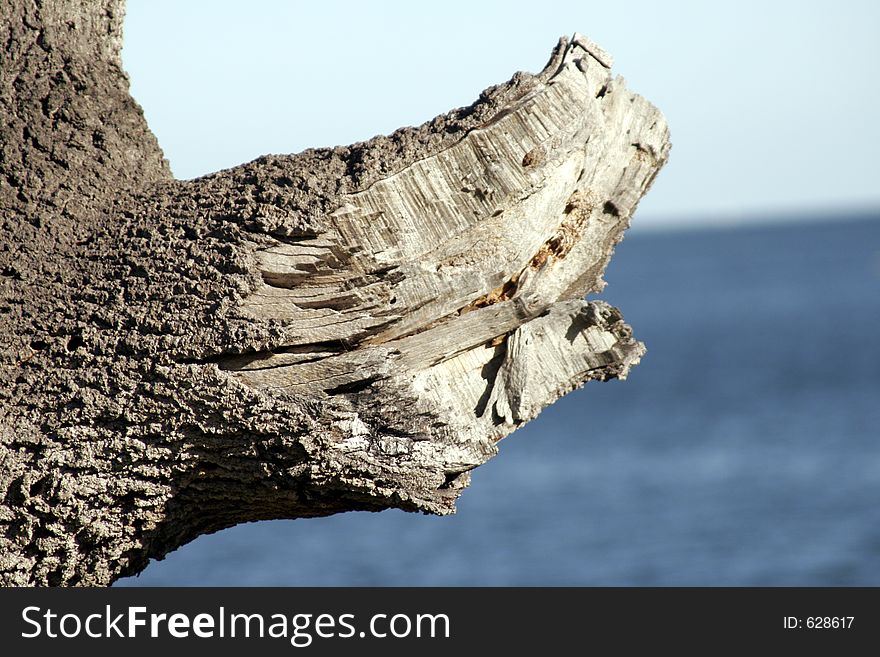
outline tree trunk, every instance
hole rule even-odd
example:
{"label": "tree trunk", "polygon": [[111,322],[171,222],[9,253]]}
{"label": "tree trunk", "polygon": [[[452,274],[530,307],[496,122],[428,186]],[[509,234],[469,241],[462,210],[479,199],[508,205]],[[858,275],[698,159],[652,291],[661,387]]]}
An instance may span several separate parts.
{"label": "tree trunk", "polygon": [[583,297],[604,287],[601,275],[637,204],[669,155],[668,131],[661,113],[610,75],[611,58],[583,36],[560,41],[540,75],[521,74],[482,93],[474,105],[354,146],[267,157],[192,181],[175,181],[129,90],[120,59],[123,0],[4,0],[0,12],[3,42],[0,144],[0,582],[6,585],[103,585],[136,572],[192,538],[246,521],[320,516],[351,510],[399,509],[450,514],[473,469],[497,453],[497,442],[564,394],[591,380],[622,378],[645,351],[615,308]]}

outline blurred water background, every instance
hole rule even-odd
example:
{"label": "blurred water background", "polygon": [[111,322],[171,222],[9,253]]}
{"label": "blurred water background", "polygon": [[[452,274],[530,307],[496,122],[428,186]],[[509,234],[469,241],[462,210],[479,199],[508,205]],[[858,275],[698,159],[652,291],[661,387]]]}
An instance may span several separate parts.
{"label": "blurred water background", "polygon": [[880,585],[880,216],[830,217],[823,221],[629,234],[605,274],[609,285],[600,297],[620,308],[649,352],[626,382],[594,383],[566,397],[502,443],[500,456],[474,472],[472,487],[463,493],[456,516],[440,518],[394,512],[346,514],[322,519],[254,523],[200,538],[120,585]]}

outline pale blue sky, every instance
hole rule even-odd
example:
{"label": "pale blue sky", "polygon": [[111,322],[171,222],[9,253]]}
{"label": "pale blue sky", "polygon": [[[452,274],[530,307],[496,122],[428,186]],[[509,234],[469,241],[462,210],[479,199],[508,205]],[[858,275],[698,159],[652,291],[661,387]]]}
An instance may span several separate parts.
{"label": "pale blue sky", "polygon": [[741,221],[781,213],[793,216],[880,206],[877,162],[880,138],[880,3],[867,1],[808,2],[562,1],[533,2],[313,1],[129,0],[123,56],[133,89],[178,178],[191,178],[271,153],[294,153],[309,147],[352,143],[407,125],[418,124],[452,108],[471,103],[485,86],[506,80],[516,70],[540,71],[559,35],[583,32],[615,56],[615,72],[664,111],[672,130],[672,158],[637,212],[634,226]]}

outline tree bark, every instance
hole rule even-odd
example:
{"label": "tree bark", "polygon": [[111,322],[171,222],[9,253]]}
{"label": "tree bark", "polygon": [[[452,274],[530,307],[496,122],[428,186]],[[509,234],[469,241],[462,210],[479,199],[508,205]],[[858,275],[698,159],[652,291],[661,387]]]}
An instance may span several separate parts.
{"label": "tree bark", "polygon": [[623,378],[644,352],[615,307],[583,297],[603,289],[602,273],[639,200],[669,155],[668,130],[661,113],[610,75],[611,57],[583,36],[560,41],[541,74],[522,74],[483,92],[475,103],[422,125],[346,147],[267,157],[192,181],[175,181],[129,90],[120,59],[123,0],[5,1],[0,9],[3,42],[0,143],[0,580],[5,585],[106,585],[198,536],[247,521],[393,508],[447,515],[475,468],[496,454],[498,441],[585,381]]}

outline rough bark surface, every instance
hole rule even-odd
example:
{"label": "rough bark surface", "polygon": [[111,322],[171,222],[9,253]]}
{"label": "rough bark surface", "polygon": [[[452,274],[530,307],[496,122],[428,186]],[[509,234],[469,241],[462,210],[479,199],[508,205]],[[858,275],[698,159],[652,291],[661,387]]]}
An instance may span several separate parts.
{"label": "rough bark surface", "polygon": [[7,585],[97,585],[135,572],[196,536],[247,521],[391,508],[449,514],[471,471],[497,453],[497,442],[559,397],[588,381],[623,377],[644,351],[613,306],[583,298],[604,288],[601,275],[634,210],[669,154],[668,131],[661,113],[610,75],[611,57],[582,36],[561,40],[541,74],[522,74],[483,92],[475,103],[421,125],[347,147],[268,157],[192,181],[175,181],[129,90],[120,59],[123,0],[5,1],[0,6],[0,36],[5,44],[0,71],[0,495],[0,582]]}

